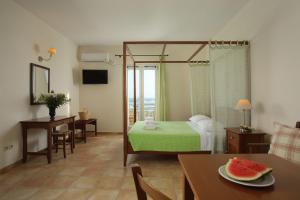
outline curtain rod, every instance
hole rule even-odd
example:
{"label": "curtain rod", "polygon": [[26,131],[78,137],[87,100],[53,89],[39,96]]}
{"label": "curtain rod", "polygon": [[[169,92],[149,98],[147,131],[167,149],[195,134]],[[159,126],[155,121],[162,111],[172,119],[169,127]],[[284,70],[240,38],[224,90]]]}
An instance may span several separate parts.
{"label": "curtain rod", "polygon": [[[137,57],[139,56],[148,57],[146,56],[151,57],[154,56],[152,57],[159,56],[163,56],[159,54],[132,54],[132,56],[137,56]],[[120,54],[115,54],[116,57],[120,57],[120,58],[124,55]],[[165,56],[170,56],[168,54],[164,54],[166,55],[162,55]],[[127,55],[125,56],[129,56],[131,55]]]}
{"label": "curtain rod", "polygon": [[135,61],[135,63],[209,63],[209,61],[207,60],[203,60],[199,61]]}
{"label": "curtain rod", "polygon": [[245,40],[243,41],[124,41],[123,44],[183,44],[181,45],[188,44],[238,44],[242,45],[244,44],[248,45],[249,43],[250,42]]}

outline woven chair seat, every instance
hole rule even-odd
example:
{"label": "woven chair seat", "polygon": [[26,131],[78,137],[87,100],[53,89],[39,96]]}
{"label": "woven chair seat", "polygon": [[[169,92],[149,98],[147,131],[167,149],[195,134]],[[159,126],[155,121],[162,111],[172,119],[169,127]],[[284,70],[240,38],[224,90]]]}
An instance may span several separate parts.
{"label": "woven chair seat", "polygon": [[80,134],[82,133],[81,129],[75,129],[75,135]]}
{"label": "woven chair seat", "polygon": [[[71,149],[71,153],[73,153],[72,140],[72,132],[71,130],[67,130],[65,131],[54,131],[52,135],[53,137],[53,144],[55,145],[56,153],[58,152],[58,149],[63,149],[64,157],[65,159],[66,157],[66,145],[69,145]],[[60,145],[64,146],[61,148],[59,148],[59,144]]]}
{"label": "woven chair seat", "polygon": [[56,136],[63,135],[67,135],[71,134],[72,131],[68,130],[66,131],[55,131],[51,134],[54,135],[58,135]]}

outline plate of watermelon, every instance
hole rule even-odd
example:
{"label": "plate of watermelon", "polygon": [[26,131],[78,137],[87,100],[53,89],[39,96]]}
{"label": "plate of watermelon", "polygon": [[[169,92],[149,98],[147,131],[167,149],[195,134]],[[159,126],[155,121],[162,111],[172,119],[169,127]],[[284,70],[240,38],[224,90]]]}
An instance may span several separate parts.
{"label": "plate of watermelon", "polygon": [[243,185],[247,186],[256,187],[267,187],[273,185],[275,182],[275,178],[271,175],[272,169],[273,168],[268,167],[263,164],[253,161],[235,157],[236,158],[229,159],[229,161],[224,165],[220,167],[218,171],[221,176],[226,179],[232,182]]}

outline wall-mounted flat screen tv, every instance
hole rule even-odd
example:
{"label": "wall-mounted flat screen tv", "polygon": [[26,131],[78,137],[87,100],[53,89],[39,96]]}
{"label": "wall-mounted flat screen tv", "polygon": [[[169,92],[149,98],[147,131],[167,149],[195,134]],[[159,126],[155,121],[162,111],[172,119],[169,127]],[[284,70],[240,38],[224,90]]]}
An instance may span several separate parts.
{"label": "wall-mounted flat screen tv", "polygon": [[82,70],[82,76],[83,84],[108,84],[108,70],[90,70],[84,69],[86,70]]}

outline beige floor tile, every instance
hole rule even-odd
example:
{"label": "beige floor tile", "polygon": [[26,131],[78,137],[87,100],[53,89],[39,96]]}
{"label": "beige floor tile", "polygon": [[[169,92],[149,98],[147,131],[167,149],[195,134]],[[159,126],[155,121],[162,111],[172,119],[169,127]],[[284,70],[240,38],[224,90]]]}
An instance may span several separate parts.
{"label": "beige floor tile", "polygon": [[0,185],[16,185],[21,182],[23,182],[21,181],[25,178],[24,175],[17,173],[19,174],[12,174],[11,173],[3,175],[2,179],[1,177]]}
{"label": "beige floor tile", "polygon": [[71,186],[73,188],[92,189],[95,188],[97,186],[98,178],[96,177],[81,177],[75,181]]}
{"label": "beige floor tile", "polygon": [[30,177],[34,174],[40,173],[39,172],[43,169],[44,169],[43,167],[39,167],[29,166],[31,167],[21,168],[16,168],[13,172],[13,174],[18,175],[16,174],[24,176],[25,177]]}
{"label": "beige floor tile", "polygon": [[40,187],[44,185],[46,182],[48,180],[42,177],[38,177],[34,176],[32,177],[26,178],[20,183],[22,186],[35,187]]}
{"label": "beige floor tile", "polygon": [[79,177],[65,176],[56,176],[48,179],[47,180],[44,185],[46,188],[57,189],[62,189],[70,187]]}
{"label": "beige floor tile", "polygon": [[102,174],[109,176],[119,177],[123,177],[126,176],[127,171],[126,168],[112,168],[110,167],[106,169],[103,169]]}
{"label": "beige floor tile", "polygon": [[169,188],[173,188],[173,179],[171,178],[167,178],[155,177],[151,177],[149,178],[145,177],[147,182],[153,186],[154,187],[159,189],[161,188],[165,189]]}
{"label": "beige floor tile", "polygon": [[96,166],[98,165],[92,165],[94,166],[87,167],[81,174],[81,176],[96,177],[102,175],[102,166],[100,165]]}
{"label": "beige floor tile", "polygon": [[31,174],[30,178],[31,177],[34,177],[47,179],[51,177],[56,176],[60,171],[64,169],[62,166],[58,166],[53,164],[49,165],[46,164],[41,170],[36,173]]}
{"label": "beige floor tile", "polygon": [[87,169],[84,167],[68,167],[59,172],[59,175],[72,176],[79,176]]}
{"label": "beige floor tile", "polygon": [[4,195],[8,190],[13,189],[11,188],[15,186],[10,185],[6,185],[2,184],[2,186],[0,183],[0,194]]}
{"label": "beige floor tile", "polygon": [[98,155],[97,155],[96,159],[99,160],[104,161],[108,161],[113,160],[112,155],[102,154]]}
{"label": "beige floor tile", "polygon": [[36,188],[22,187],[15,187],[15,188],[8,191],[0,198],[2,200],[24,200],[29,198],[40,189]]}
{"label": "beige floor tile", "polygon": [[176,194],[173,188],[172,190],[170,187],[166,188],[157,188],[158,190],[170,198],[175,200],[177,197],[176,198]]}
{"label": "beige floor tile", "polygon": [[87,200],[92,193],[92,191],[91,190],[83,189],[76,189],[73,188],[69,189],[65,191],[55,199],[59,200]]}
{"label": "beige floor tile", "polygon": [[106,175],[104,176],[99,177],[99,180],[96,187],[100,189],[120,189],[123,181],[123,177],[107,176]]}
{"label": "beige floor tile", "polygon": [[177,198],[175,199],[179,200],[183,200],[184,199],[183,192],[184,191],[176,191],[176,196]]}
{"label": "beige floor tile", "polygon": [[121,187],[122,190],[135,190],[135,186],[134,182],[133,177],[124,177]]}
{"label": "beige floor tile", "polygon": [[89,198],[88,200],[114,200],[116,199],[119,192],[118,190],[110,190],[98,189],[100,190],[95,190]]}
{"label": "beige floor tile", "polygon": [[30,197],[29,200],[53,200],[55,199],[65,191],[64,189],[41,189]]}
{"label": "beige floor tile", "polygon": [[120,190],[120,191],[116,199],[117,200],[137,200],[137,195],[135,190],[125,189],[124,190]]}

